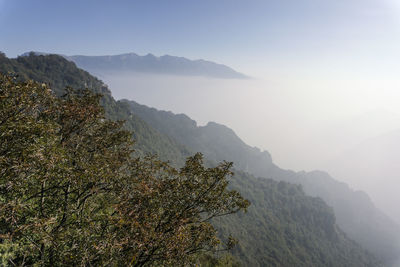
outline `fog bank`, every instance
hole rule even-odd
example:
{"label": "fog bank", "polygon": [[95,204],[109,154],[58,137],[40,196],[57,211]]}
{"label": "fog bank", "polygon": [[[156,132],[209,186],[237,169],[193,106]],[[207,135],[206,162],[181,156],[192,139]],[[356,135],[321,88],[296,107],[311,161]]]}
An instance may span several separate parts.
{"label": "fog bank", "polygon": [[[400,112],[394,104],[396,91],[388,84],[387,90],[376,90],[376,83],[361,84],[353,80],[332,83],[324,82],[306,82],[306,79],[291,79],[291,83],[275,79],[257,79],[243,80],[144,74],[140,73],[106,74],[97,75],[107,83],[116,99],[130,99],[149,106],[178,113],[185,113],[201,125],[214,121],[226,125],[231,128],[248,144],[270,152],[275,163],[284,168],[296,170],[308,170],[320,169],[327,170],[337,179],[345,182],[355,189],[365,190],[382,210],[400,222],[400,215],[392,203],[399,203],[400,199],[393,188],[400,188],[400,181],[394,168],[388,168],[381,164],[381,154],[372,147],[367,151],[371,155],[376,155],[376,159],[368,161],[353,155],[348,152],[370,139],[400,128]],[[365,170],[363,163],[369,165],[374,171]],[[397,163],[397,157],[387,161]],[[369,173],[367,180],[365,173]]]}

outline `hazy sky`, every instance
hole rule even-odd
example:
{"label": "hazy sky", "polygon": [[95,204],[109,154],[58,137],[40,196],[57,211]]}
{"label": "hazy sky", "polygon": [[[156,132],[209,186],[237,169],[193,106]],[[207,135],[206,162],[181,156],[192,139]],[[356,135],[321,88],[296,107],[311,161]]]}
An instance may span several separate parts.
{"label": "hazy sky", "polygon": [[0,0],[0,49],[11,57],[33,50],[66,54],[104,55],[131,52],[142,54],[152,53],[156,55],[170,54],[195,59],[201,58],[225,64],[247,74],[284,87],[298,88],[311,87],[310,92],[326,96],[345,101],[343,111],[348,109],[343,91],[349,91],[349,98],[360,96],[360,102],[350,104],[359,110],[384,106],[390,109],[396,109],[399,86],[400,52],[400,0],[252,0],[204,0],[200,1],[182,0],[111,1],[107,0],[64,1],[44,0]]}
{"label": "hazy sky", "polygon": [[[12,58],[27,51],[40,51],[67,54],[101,55],[134,52],[141,54],[152,53],[156,55],[170,54],[195,59],[201,58],[225,64],[256,78],[265,92],[262,96],[280,95],[280,108],[291,114],[291,122],[305,125],[319,121],[353,116],[377,109],[385,109],[391,112],[400,113],[400,77],[400,0],[253,0],[204,0],[200,1],[182,0],[111,1],[107,0],[64,1],[46,0],[0,0],[0,50]],[[264,143],[242,136],[253,144],[268,149]]]}
{"label": "hazy sky", "polygon": [[336,83],[347,82],[350,78],[351,86],[364,86],[360,80],[368,84],[375,83],[374,88],[382,82],[397,83],[400,66],[400,26],[400,0],[282,0],[278,1],[258,0],[204,0],[200,1],[182,0],[111,1],[107,0],[64,1],[44,0],[0,0],[0,50],[13,57],[30,50],[68,54],[100,55],[133,52],[141,54],[152,53],[156,55],[168,54],[188,57],[193,59],[202,58],[226,64],[250,75],[280,83],[296,83],[308,85],[311,79],[315,86],[329,84],[333,79]]}
{"label": "hazy sky", "polygon": [[0,0],[0,48],[9,56],[13,57],[29,50],[37,50],[57,53],[95,55],[126,53],[130,51],[142,54],[150,52],[159,55],[168,54],[207,59],[226,64],[251,75],[309,75],[323,67],[324,73],[333,72],[338,75],[350,70],[362,75],[374,73],[387,75],[386,69],[398,66],[398,58],[400,10],[398,0],[270,0],[204,0],[200,1],[188,0],[148,0],[144,1],[74,0],[64,1],[46,0]]}
{"label": "hazy sky", "polygon": [[12,58],[27,51],[40,51],[67,54],[101,55],[134,52],[141,54],[152,53],[158,55],[168,54],[187,57],[193,59],[202,58],[229,65],[264,82],[264,90],[278,90],[295,109],[300,109],[294,115],[303,119],[311,118],[328,119],[336,117],[361,114],[365,111],[383,108],[395,112],[400,112],[400,81],[399,77],[400,63],[400,0],[282,0],[278,1],[258,0],[206,0],[198,1],[182,0],[111,1],[107,0],[63,1],[0,0],[0,49]]}
{"label": "hazy sky", "polygon": [[[39,51],[72,55],[109,55],[133,52],[143,55],[151,52],[158,56],[166,54],[186,57],[192,59],[205,59],[225,64],[256,79],[249,81],[233,81],[198,79],[193,87],[193,81],[185,78],[162,77],[158,79],[147,79],[143,76],[131,77],[108,77],[116,96],[129,97],[142,103],[164,109],[186,113],[202,123],[212,120],[229,125],[249,144],[269,150],[277,163],[286,168],[311,170],[319,166],[318,160],[326,159],[364,138],[399,127],[400,104],[400,0],[158,0],[129,1],[107,0],[70,0],[66,1],[48,0],[0,0],[0,49],[11,58],[28,51]],[[142,91],[122,91],[133,80],[132,87]],[[156,91],[160,87],[171,91]],[[364,119],[363,114],[375,114]]]}

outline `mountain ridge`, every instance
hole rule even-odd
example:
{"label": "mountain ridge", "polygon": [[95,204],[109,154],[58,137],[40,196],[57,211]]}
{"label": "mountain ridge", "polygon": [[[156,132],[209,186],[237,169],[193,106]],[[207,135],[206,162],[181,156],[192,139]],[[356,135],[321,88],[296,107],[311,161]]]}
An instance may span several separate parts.
{"label": "mountain ridge", "polygon": [[[70,56],[64,55],[60,55],[76,64],[80,68],[84,69],[93,74],[104,75],[105,73],[120,72],[134,72],[186,76],[201,76],[224,79],[248,79],[249,77],[225,65],[202,59],[198,59],[192,60],[184,57],[167,55],[157,56],[150,53],[142,56],[132,52],[133,53],[127,53],[115,55],[85,56],[87,55],[74,55]],[[24,53],[20,56],[27,56],[31,53],[38,55],[48,55],[48,53],[31,51]]]}
{"label": "mountain ridge", "polygon": [[[239,170],[235,170],[236,175],[232,178],[230,186],[241,191],[254,205],[250,207],[248,213],[230,217],[228,221],[216,222],[217,229],[222,235],[232,232],[242,240],[233,252],[242,262],[246,266],[345,266],[376,267],[382,265],[373,256],[339,230],[335,222],[335,216],[331,208],[319,198],[305,195],[300,186],[288,183],[283,181],[279,182],[271,179],[256,178]],[[101,101],[107,118],[115,120],[125,120],[125,127],[133,132],[133,136],[136,141],[135,147],[140,155],[152,154],[156,153],[164,159],[179,163],[186,155],[194,152],[179,144],[171,138],[150,126],[129,109],[129,103],[114,100],[107,89],[101,81],[82,70],[76,68],[75,64],[55,55],[47,56],[31,56],[22,58],[10,59],[0,56],[0,72],[18,74],[18,79],[36,79],[40,82],[45,82],[53,85],[53,89],[59,96],[67,84],[82,88],[87,87],[94,92],[105,92]],[[189,121],[193,127],[193,122],[186,116],[179,116]]]}
{"label": "mountain ridge", "polygon": [[204,126],[197,127],[193,122],[185,129],[185,123],[187,119],[180,121],[183,115],[175,115],[171,112],[160,111],[137,103],[133,101],[121,100],[123,102],[128,103],[134,113],[159,131],[178,141],[190,149],[201,152],[207,157],[217,161],[224,160],[233,161],[236,168],[249,173],[257,177],[271,178],[277,181],[282,181],[302,185],[304,191],[307,195],[321,198],[334,209],[338,224],[348,236],[358,242],[366,248],[385,259],[392,264],[396,261],[400,250],[400,239],[398,235],[400,227],[390,218],[377,209],[365,192],[352,190],[347,184],[337,181],[324,171],[298,172],[282,169],[273,163],[271,156],[268,152],[262,152],[245,144],[233,131],[227,127],[213,122]]}

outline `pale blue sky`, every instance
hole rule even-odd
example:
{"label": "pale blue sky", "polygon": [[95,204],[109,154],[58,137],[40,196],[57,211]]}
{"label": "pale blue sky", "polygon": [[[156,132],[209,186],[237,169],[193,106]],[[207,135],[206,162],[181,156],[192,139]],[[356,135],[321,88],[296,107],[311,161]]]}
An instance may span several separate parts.
{"label": "pale blue sky", "polygon": [[158,56],[168,54],[196,59],[201,58],[228,65],[246,74],[264,80],[266,90],[280,88],[279,92],[300,100],[311,116],[318,115],[323,118],[359,113],[376,108],[383,108],[400,113],[400,81],[399,77],[400,63],[400,0],[200,0],[145,0],[141,1],[125,0],[70,0],[66,1],[48,0],[0,0],[0,49],[11,58],[28,51],[38,51],[63,54],[106,55],[133,52],[140,54],[152,53]]}
{"label": "pale blue sky", "polygon": [[[291,116],[290,124],[306,125],[304,121],[319,121],[353,116],[376,109],[386,109],[400,114],[400,75],[400,0],[196,0],[145,0],[141,1],[103,0],[0,0],[0,49],[11,58],[28,51],[38,51],[63,54],[106,55],[133,52],[140,54],[152,53],[158,56],[168,54],[196,59],[201,58],[225,64],[260,80],[258,87],[264,92],[258,99],[267,106],[272,101],[281,108],[280,118]],[[254,145],[269,147],[260,144],[265,135],[260,133],[259,137],[251,139]],[[176,111],[191,114],[190,107]],[[233,126],[233,122],[221,118],[222,122]],[[208,118],[193,117],[202,121],[215,119]],[[177,104],[168,103],[172,110]],[[242,90],[247,90],[252,86],[243,86]],[[242,125],[243,121],[237,121],[237,125]]]}
{"label": "pale blue sky", "polygon": [[10,57],[14,57],[24,52],[32,50],[68,54],[98,55],[131,52],[142,54],[152,53],[158,55],[168,54],[213,60],[230,65],[240,70],[259,73],[272,67],[285,69],[303,67],[317,68],[326,62],[347,65],[346,60],[353,61],[361,57],[360,66],[378,61],[383,56],[388,64],[393,58],[387,56],[389,51],[397,51],[399,36],[398,18],[400,14],[396,7],[395,0],[269,0],[204,0],[200,1],[188,0],[151,0],[141,1],[71,0],[67,1],[47,0],[0,0],[0,49]]}

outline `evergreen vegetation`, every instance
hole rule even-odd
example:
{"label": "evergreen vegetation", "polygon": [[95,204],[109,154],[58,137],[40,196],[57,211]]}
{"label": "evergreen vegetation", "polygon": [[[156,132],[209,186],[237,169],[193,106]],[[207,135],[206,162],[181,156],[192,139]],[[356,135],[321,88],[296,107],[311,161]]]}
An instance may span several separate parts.
{"label": "evergreen vegetation", "polygon": [[0,54],[0,73],[7,74],[16,75],[19,81],[33,80],[48,84],[51,89],[59,96],[64,95],[66,87],[77,88],[89,88],[92,92],[104,95],[99,102],[104,108],[106,117],[113,120],[125,120],[124,129],[132,132],[135,143],[135,151],[141,155],[150,154],[157,154],[161,159],[179,163],[180,166],[191,153],[181,145],[178,144],[170,138],[161,134],[131,112],[128,105],[124,104],[120,104],[112,98],[111,93],[105,84],[85,71],[77,68],[75,64],[57,55],[36,56],[32,53],[27,56],[19,57],[15,59],[10,59]]}
{"label": "evergreen vegetation", "polygon": [[[133,112],[151,126],[161,132],[180,142],[193,151],[198,151],[204,154],[207,158],[217,162],[223,159],[234,162],[235,168],[252,174],[257,177],[264,177],[296,184],[300,184],[307,195],[319,197],[334,209],[337,224],[348,236],[379,257],[383,259],[386,264],[398,267],[396,263],[400,254],[400,227],[373,205],[366,193],[352,190],[348,185],[337,181],[327,174],[321,171],[304,172],[296,172],[285,170],[274,164],[269,153],[247,145],[230,129],[226,126],[211,122],[204,126],[197,126],[196,122],[183,114],[174,114],[170,112],[160,111],[137,103],[133,101],[123,100],[121,102],[128,104]],[[257,206],[257,200],[251,203]]]}
{"label": "evergreen vegetation", "polygon": [[[21,138],[26,142],[14,148],[22,152],[15,153],[15,160],[6,164],[16,164],[21,167],[34,167],[29,174],[3,164],[2,170],[10,170],[18,183],[29,182],[29,187],[17,184],[17,195],[5,195],[1,204],[15,206],[20,217],[15,220],[2,221],[0,254],[5,258],[21,261],[41,261],[49,264],[49,258],[70,260],[72,264],[107,264],[107,261],[119,264],[148,265],[155,263],[163,265],[184,265],[189,262],[200,264],[204,266],[236,266],[240,263],[246,266],[381,266],[377,260],[353,241],[349,240],[336,224],[334,212],[320,199],[306,196],[300,186],[252,176],[237,170],[228,187],[226,178],[231,174],[230,163],[216,164],[214,157],[206,158],[208,168],[204,167],[202,158],[199,154],[185,159],[193,150],[178,143],[175,137],[164,133],[154,125],[150,126],[135,114],[128,103],[115,101],[103,83],[60,56],[30,56],[13,59],[0,56],[0,71],[18,73],[20,81],[34,78],[38,81],[49,83],[60,99],[43,92],[43,100],[50,96],[51,100],[38,103],[49,103],[50,113],[44,107],[37,110],[39,117],[28,117],[31,122],[17,123],[25,135],[34,138]],[[229,236],[231,232],[240,241],[232,251],[237,259],[225,254],[217,260],[213,254],[189,255],[196,252],[207,250],[224,250],[237,242]],[[82,134],[75,134],[64,140],[68,145],[60,146],[61,132],[81,120],[85,121]],[[62,89],[71,84],[79,88],[88,87],[92,92],[104,94],[100,101],[105,111],[104,116],[114,121],[105,120],[101,111],[96,104],[97,97],[84,91],[68,92]],[[135,153],[132,158],[130,140],[117,119],[125,119],[124,128],[133,131]],[[215,217],[247,207],[248,203],[237,192],[252,203],[247,212],[220,218]],[[42,185],[51,186],[49,179],[57,184],[60,180],[62,186],[47,191],[42,205]],[[26,205],[18,200],[30,194],[34,196]],[[146,155],[157,153],[161,159],[170,161],[172,165]],[[37,151],[44,161],[34,160],[31,151]],[[40,84],[23,82],[24,86],[42,88]],[[171,122],[178,133],[184,126]],[[18,235],[9,235],[11,229],[18,229]],[[40,212],[40,205],[46,208],[43,218]],[[182,138],[191,138],[186,132],[181,131]],[[225,246],[218,245],[218,237],[222,240]],[[82,216],[72,210],[82,209]],[[10,132],[9,139],[19,137]],[[40,246],[36,246],[28,240],[35,240]],[[49,252],[60,247],[60,253]],[[71,198],[64,200],[65,191]],[[14,81],[9,81],[12,87],[18,84]],[[21,175],[28,175],[30,179],[22,179]],[[31,106],[36,100],[28,98]],[[1,151],[10,151],[11,145]],[[187,210],[192,204],[197,208]]]}
{"label": "evergreen vegetation", "polygon": [[[153,157],[137,158],[131,157],[131,134],[122,129],[122,122],[113,122],[105,119],[103,110],[99,104],[100,97],[86,90],[80,91],[67,90],[66,94],[58,98],[54,97],[46,85],[32,82],[16,82],[10,77],[0,76],[0,190],[1,194],[0,205],[1,260],[3,264],[16,265],[76,266],[101,265],[127,265],[138,266],[159,264],[168,265],[184,265],[196,260],[195,255],[222,247],[210,219],[234,213],[246,208],[249,204],[237,191],[226,189],[232,163],[223,163],[214,168],[204,168],[201,153],[189,158],[181,169],[176,169]],[[227,249],[234,245],[235,240],[231,237],[226,244]]]}

